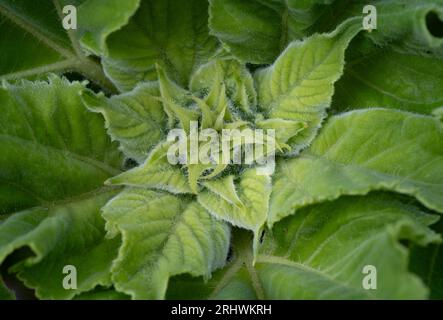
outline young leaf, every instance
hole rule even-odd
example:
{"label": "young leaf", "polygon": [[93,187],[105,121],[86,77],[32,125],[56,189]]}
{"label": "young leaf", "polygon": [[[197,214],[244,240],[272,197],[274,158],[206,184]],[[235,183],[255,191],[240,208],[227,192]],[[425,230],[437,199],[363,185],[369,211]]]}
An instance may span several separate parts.
{"label": "young leaf", "polygon": [[[266,235],[254,268],[246,251],[234,252],[233,260],[227,267],[216,274],[207,285],[197,280],[184,282],[181,277],[173,281],[171,285],[178,281],[182,290],[170,289],[175,298],[184,298],[183,292],[188,292],[189,285],[206,293],[205,298],[226,299],[260,298],[271,299],[420,299],[427,298],[428,290],[417,276],[408,271],[408,250],[399,241],[409,241],[422,245],[440,241],[440,236],[426,227],[435,222],[439,217],[426,214],[415,207],[387,194],[372,194],[364,197],[343,197],[337,200],[303,209],[296,215],[276,224],[271,234]],[[373,266],[371,273],[364,271],[366,266]],[[376,290],[368,289],[367,284],[376,285]],[[244,238],[239,242],[246,248]],[[234,239],[238,248],[240,243]],[[372,281],[367,279],[372,274]]]}
{"label": "young leaf", "polygon": [[443,213],[443,126],[435,118],[399,111],[383,109],[369,109],[351,112],[331,118],[311,147],[298,158],[279,162],[273,179],[274,187],[270,202],[270,214],[268,222],[270,225],[291,214],[297,209],[306,205],[337,198],[342,195],[351,194],[365,194],[372,190],[390,190],[414,196],[428,208]]}
{"label": "young leaf", "polygon": [[140,163],[145,161],[151,149],[161,141],[165,137],[166,121],[166,114],[164,113],[162,104],[158,99],[160,92],[157,84],[151,83],[138,85],[132,92],[107,98],[102,95],[96,95],[87,90],[82,93],[82,99],[86,106],[92,111],[102,113],[105,119],[109,134],[112,138],[120,143],[120,148],[127,158],[132,158]]}
{"label": "young leaf", "polygon": [[160,64],[175,81],[183,86],[187,86],[192,72],[200,65],[207,62],[218,46],[215,38],[209,36],[209,31],[207,25],[207,0],[201,0],[173,1],[175,0],[159,1],[148,0],[141,2],[140,7],[136,13],[130,20],[129,24],[111,35],[107,41],[107,50],[108,54],[104,56],[104,66],[107,74],[121,91],[128,91],[135,87],[138,82],[149,80],[155,80],[157,76],[155,65]]}
{"label": "young leaf", "polygon": [[171,165],[167,158],[168,149],[172,143],[168,142],[162,142],[153,149],[144,164],[109,179],[106,183],[112,185],[122,185],[146,188],[151,188],[159,190],[165,190],[172,193],[177,194],[193,193],[188,183],[188,181],[182,169],[178,166]]}
{"label": "young leaf", "polygon": [[228,176],[219,180],[204,182],[206,189],[198,194],[198,202],[217,218],[225,220],[234,225],[253,231],[254,235],[254,253],[257,248],[261,230],[268,216],[269,200],[272,189],[271,181],[271,177],[267,175],[259,175],[257,169],[248,169],[240,175],[237,187],[233,181],[232,176]]}
{"label": "young leaf", "polygon": [[301,42],[297,41],[290,44],[273,65],[256,73],[259,107],[265,111],[267,118],[273,118],[306,122],[307,128],[298,135],[287,143],[292,147],[292,153],[296,153],[311,143],[326,115],[326,109],[329,108],[334,90],[334,84],[339,78],[343,71],[345,50],[352,39],[360,30],[360,25],[354,21],[349,21],[330,34],[316,35]]}
{"label": "young leaf", "polygon": [[[36,296],[41,299],[70,299],[75,295],[92,289],[98,285],[111,285],[111,279],[110,270],[113,259],[117,256],[117,252],[120,245],[120,238],[109,240],[105,239],[105,222],[100,215],[100,209],[116,193],[107,191],[46,208],[42,207],[37,207],[13,214],[0,225],[0,264],[8,256],[18,250],[30,249],[32,253],[9,268],[11,272],[17,272],[17,276],[29,287],[35,289]],[[74,266],[76,270],[76,287],[69,290],[63,287],[64,279],[67,275],[64,271],[65,266]]]}
{"label": "young leaf", "polygon": [[219,96],[223,86],[228,94],[236,109],[231,111],[235,114],[240,112],[249,113],[253,111],[257,104],[257,94],[254,87],[254,81],[248,69],[237,60],[230,58],[217,58],[200,67],[193,75],[190,82],[190,88],[193,92],[207,94],[207,102],[211,105],[216,105],[215,101]]}
{"label": "young leaf", "polygon": [[113,234],[117,230],[122,234],[123,244],[112,270],[114,283],[117,289],[130,295],[136,299],[163,299],[166,291],[169,277],[184,273],[188,273],[194,276],[204,275],[207,279],[213,270],[224,266],[229,248],[230,230],[226,224],[213,218],[210,214],[195,201],[182,199],[169,194],[141,189],[127,189],[115,198],[105,206],[103,215],[108,222],[108,228]]}

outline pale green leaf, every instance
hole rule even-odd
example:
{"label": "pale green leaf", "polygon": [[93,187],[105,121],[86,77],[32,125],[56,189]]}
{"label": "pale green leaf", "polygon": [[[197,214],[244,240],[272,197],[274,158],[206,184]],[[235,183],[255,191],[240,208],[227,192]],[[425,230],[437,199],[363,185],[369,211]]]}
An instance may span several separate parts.
{"label": "pale green leaf", "polygon": [[178,165],[173,165],[169,163],[167,156],[168,150],[172,143],[173,142],[162,142],[153,149],[144,164],[123,173],[108,180],[106,184],[117,185],[122,185],[149,188],[154,188],[160,190],[165,190],[175,194],[192,193],[190,186],[182,168]]}
{"label": "pale green leaf", "polygon": [[346,194],[365,194],[372,190],[390,190],[414,196],[428,208],[443,213],[443,125],[432,117],[399,111],[383,109],[366,109],[368,110],[355,111],[331,118],[311,147],[295,159],[279,161],[273,180],[273,192],[270,202],[270,215],[268,221],[270,225],[284,217],[294,213],[298,208],[318,202],[335,199]]}
{"label": "pale green leaf", "polygon": [[203,275],[208,278],[213,270],[224,266],[228,252],[230,235],[229,227],[224,223],[215,219],[195,201],[182,199],[176,196],[163,193],[140,189],[127,189],[106,205],[103,214],[113,234],[116,229],[122,234],[123,244],[112,270],[114,283],[117,289],[130,295],[136,299],[163,299],[166,291],[169,277],[180,274],[188,273],[194,276]]}
{"label": "pale green leaf", "polygon": [[254,110],[257,104],[257,95],[254,86],[253,78],[247,68],[238,61],[231,58],[219,58],[212,60],[198,69],[193,75],[190,82],[190,89],[197,94],[208,95],[208,102],[211,106],[215,104],[213,98],[211,101],[211,95],[219,96],[223,83],[228,96],[233,103],[234,110],[231,107],[231,112],[236,113],[240,112],[249,113]]}
{"label": "pale green leaf", "polygon": [[224,200],[233,205],[239,208],[244,207],[243,202],[239,198],[234,181],[234,176],[230,175],[223,178],[208,181],[204,182],[204,186],[211,192],[217,195]]}
{"label": "pale green leaf", "polygon": [[109,134],[112,138],[120,143],[120,148],[126,157],[132,158],[140,163],[145,161],[151,149],[161,141],[165,137],[166,121],[166,115],[163,110],[161,102],[157,99],[160,94],[157,84],[149,83],[139,85],[131,92],[117,96],[107,98],[102,95],[96,95],[88,91],[83,92],[82,97],[83,101],[91,111],[102,113],[105,119]]}
{"label": "pale green leaf", "polygon": [[190,100],[190,93],[181,87],[169,77],[164,68],[157,64],[157,72],[160,91],[165,113],[168,115],[168,124],[170,128],[174,128],[174,125],[178,122],[182,128],[189,132],[190,130],[190,121],[198,121],[199,115],[197,110],[188,108],[187,104]]}
{"label": "pale green leaf", "polygon": [[276,118],[301,122],[305,122],[307,126],[300,134],[289,140],[288,144],[292,147],[292,153],[296,153],[309,144],[315,136],[323,120],[326,116],[326,111],[329,107],[334,90],[334,84],[339,78],[343,71],[345,50],[352,39],[359,31],[361,26],[354,21],[349,21],[330,34],[315,35],[301,42],[297,41],[290,44],[273,65],[256,73],[259,106],[266,114],[266,118]]}
{"label": "pale green leaf", "polygon": [[286,144],[290,139],[294,137],[307,128],[307,123],[303,121],[299,120],[287,120],[276,118],[271,118],[273,119],[262,120],[256,121],[257,128],[267,130],[271,129],[275,131],[275,137],[276,141],[280,144]]}
{"label": "pale green leaf", "polygon": [[272,188],[270,175],[260,175],[258,169],[246,169],[239,177],[238,183],[234,185],[232,176],[225,177],[218,181],[209,181],[202,184],[207,188],[198,194],[198,202],[217,218],[225,220],[234,225],[253,231],[254,235],[254,252],[257,248],[258,242],[262,228],[268,216],[269,200]]}
{"label": "pale green leaf", "polygon": [[175,81],[184,86],[188,85],[190,75],[199,65],[207,62],[218,46],[215,38],[209,36],[209,31],[207,26],[208,12],[207,0],[200,0],[178,1],[170,0],[162,1],[146,0],[141,2],[140,7],[126,26],[111,35],[107,40],[107,55],[103,56],[105,71],[121,91],[128,91],[135,87],[138,82],[148,80],[155,80],[157,76],[155,68],[156,63],[160,64]]}

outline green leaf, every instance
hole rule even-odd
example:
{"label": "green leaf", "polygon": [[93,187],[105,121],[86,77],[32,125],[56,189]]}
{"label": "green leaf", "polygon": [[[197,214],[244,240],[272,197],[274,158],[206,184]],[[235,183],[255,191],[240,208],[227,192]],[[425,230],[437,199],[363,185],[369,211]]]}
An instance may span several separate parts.
{"label": "green leaf", "polygon": [[288,143],[291,139],[307,128],[307,123],[303,121],[299,120],[287,120],[276,118],[271,118],[273,119],[261,120],[256,122],[257,128],[268,130],[270,129],[275,130],[275,139],[280,145],[284,145]]}
{"label": "green leaf", "polygon": [[107,136],[100,116],[92,114],[84,108],[78,93],[85,88],[83,84],[76,82],[70,83],[66,80],[51,76],[48,82],[32,82],[25,81],[18,85],[4,84],[0,89],[0,102],[2,113],[0,120],[0,168],[0,212],[8,213],[39,205],[47,206],[56,201],[65,200],[90,192],[101,187],[106,179],[118,173],[120,168],[122,159],[116,147]]}
{"label": "green leaf", "polygon": [[200,192],[197,198],[199,203],[208,210],[211,214],[220,219],[227,221],[233,225],[238,226],[253,231],[254,235],[254,252],[256,252],[261,230],[268,216],[269,200],[272,190],[271,177],[267,175],[260,175],[257,169],[248,169],[241,174],[237,185],[234,184],[233,176],[229,176],[213,181],[207,181],[202,184],[207,188]]}
{"label": "green leaf", "polygon": [[[258,269],[263,278],[274,278],[272,283],[264,284],[264,292],[285,294],[285,290],[274,292],[280,282],[284,287],[292,275],[285,276],[285,270],[295,268],[296,279],[303,275],[303,267],[308,268],[308,273],[319,272],[326,283],[333,281],[342,284],[326,290],[317,290],[317,298],[330,297],[336,299],[349,288],[361,297],[388,299],[419,299],[426,298],[428,291],[422,282],[414,275],[408,272],[408,250],[399,244],[398,240],[409,241],[422,245],[440,241],[440,236],[425,227],[437,221],[438,217],[426,214],[412,205],[408,205],[404,199],[395,199],[390,195],[377,193],[364,197],[345,197],[335,201],[308,208],[299,212],[294,217],[280,223],[273,229],[273,239],[267,239],[262,250],[264,256],[258,258]],[[377,271],[377,290],[362,290],[362,282],[365,275],[361,272],[366,265],[373,265]],[[304,290],[307,297],[311,296],[309,281]],[[293,294],[290,289],[287,285],[287,294]]]}
{"label": "green leaf", "polygon": [[[45,299],[70,299],[75,295],[92,289],[98,285],[111,285],[110,270],[113,259],[117,256],[117,252],[120,245],[120,238],[105,240],[105,222],[100,215],[100,208],[116,193],[108,190],[64,203],[47,207],[37,207],[13,214],[0,225],[0,264],[8,256],[19,250],[29,249],[30,253],[10,268],[10,272],[17,272],[18,278],[24,282],[27,287],[34,288],[38,298]],[[76,267],[77,275],[77,288],[68,290],[63,287],[63,279],[68,275],[64,273],[64,267],[69,265]]]}
{"label": "green leaf", "polygon": [[339,111],[374,107],[395,108],[419,113],[430,114],[434,109],[443,105],[443,64],[441,59],[429,57],[422,57],[410,54],[402,54],[388,47],[381,48],[374,45],[368,40],[361,37],[350,48],[346,57],[346,64],[343,77],[336,83],[336,90],[333,100],[332,108]]}
{"label": "green leaf", "polygon": [[[410,267],[412,271],[420,276],[423,281],[430,289],[430,299],[443,299],[443,251],[442,244],[435,244],[424,248],[415,245],[411,247],[411,256]],[[433,229],[442,234],[443,230],[443,220],[440,220],[438,224]]]}
{"label": "green leaf", "polygon": [[107,50],[108,54],[103,57],[104,66],[107,74],[121,91],[128,91],[135,87],[138,82],[157,79],[155,64],[160,64],[175,81],[183,86],[187,86],[191,74],[198,66],[207,62],[218,46],[215,38],[209,36],[207,24],[208,15],[207,10],[207,0],[173,1],[175,0],[160,1],[146,0],[141,3],[139,9],[126,26],[111,35],[107,40]]}
{"label": "green leaf", "polygon": [[[0,80],[14,80],[22,78],[35,78],[50,72],[62,73],[68,71],[76,71],[101,85],[109,91],[113,91],[114,87],[105,76],[99,64],[93,59],[86,56],[82,49],[78,40],[79,36],[75,30],[66,31],[62,25],[63,14],[62,9],[65,4],[81,5],[91,9],[100,5],[102,14],[104,0],[78,0],[74,2],[65,0],[44,0],[37,2],[22,0],[0,0],[0,32],[2,36],[0,40],[0,46],[2,50],[0,62]],[[94,35],[101,43],[110,31],[121,26],[115,14],[106,18],[109,25],[97,27],[97,13],[85,12],[79,8],[79,31],[86,36],[88,32],[98,32]],[[118,9],[123,9],[122,0]],[[81,29],[82,24],[87,29]],[[117,15],[124,15],[123,11]]]}
{"label": "green leaf", "polygon": [[91,111],[102,113],[105,119],[109,134],[112,138],[120,143],[120,148],[127,158],[132,158],[140,163],[144,162],[148,156],[150,150],[161,141],[165,137],[166,121],[166,116],[163,111],[163,107],[158,98],[160,94],[157,84],[150,83],[138,85],[132,92],[108,98],[102,95],[96,95],[88,91],[83,92],[82,96],[82,100]]}
{"label": "green leaf", "polygon": [[0,276],[0,301],[3,300],[13,300],[14,298],[14,296],[12,292],[7,288],[3,282],[2,278]]}
{"label": "green leaf", "polygon": [[48,1],[43,1],[39,3],[27,1],[14,1],[0,0],[0,16],[1,20],[0,31],[2,35],[0,42],[2,50],[2,57],[0,65],[0,71],[1,79],[8,79],[20,77],[20,73],[31,74],[38,74],[37,68],[48,68],[50,72],[68,57],[74,56],[72,47],[70,45],[69,39],[62,27],[59,18],[52,2]]}
{"label": "green leaf", "polygon": [[[443,38],[441,32],[443,25],[443,1],[439,0],[387,0],[389,1],[381,0],[370,3],[377,7],[377,31],[366,34],[379,46],[389,45],[400,52],[417,54],[424,56],[430,55],[439,57],[443,57]],[[356,11],[362,11],[356,5]]]}
{"label": "green leaf", "polygon": [[[37,297],[46,298],[68,299],[79,293],[93,289],[97,284],[110,285],[109,268],[120,244],[119,239],[104,241],[104,222],[100,214],[100,209],[114,193],[103,187],[103,182],[120,171],[122,160],[116,147],[107,136],[100,116],[88,112],[81,102],[79,92],[85,89],[84,84],[76,82],[72,83],[51,75],[48,82],[32,82],[24,81],[15,85],[5,83],[0,89],[0,99],[2,110],[0,121],[1,154],[0,159],[0,212],[10,214],[0,221],[0,263],[8,256],[28,247],[33,254],[19,258],[11,270],[30,287],[36,289]],[[63,267],[70,264],[76,265],[78,274],[78,290],[65,290],[62,285]]]}
{"label": "green leaf", "polygon": [[279,161],[273,180],[274,187],[270,202],[270,214],[268,222],[270,225],[291,214],[300,207],[323,201],[335,199],[342,195],[361,195],[373,190],[390,190],[414,196],[428,208],[443,213],[443,126],[435,118],[399,111],[380,109],[370,109],[350,112],[330,119],[311,147],[295,159]]}
{"label": "green leaf", "polygon": [[172,143],[173,142],[162,142],[153,149],[144,164],[131,170],[125,172],[117,176],[110,178],[106,183],[110,185],[119,185],[132,186],[146,188],[152,188],[160,190],[165,190],[172,193],[177,194],[192,193],[187,178],[179,165],[171,165],[167,158],[167,152]]}
{"label": "green leaf", "polygon": [[364,19],[368,14],[362,13],[362,9],[369,4],[374,6],[377,11],[377,22],[376,29],[363,33],[367,38],[372,40],[378,47],[389,47],[398,52],[415,55],[426,56],[442,57],[443,53],[443,35],[441,31],[443,27],[443,1],[439,0],[380,0],[369,3],[364,0],[356,0],[351,2],[341,1],[343,6],[331,7],[329,12],[311,29],[311,32],[327,32],[343,21],[345,21],[351,17]]}
{"label": "green leaf", "polygon": [[441,57],[443,53],[443,40],[441,31],[443,27],[443,2],[439,0],[383,0],[368,2],[364,0],[344,1],[324,1],[308,0],[304,1],[292,0],[285,1],[279,0],[268,1],[258,0],[210,0],[210,18],[209,22],[212,34],[216,35],[234,55],[246,62],[260,64],[271,63],[287,45],[290,41],[304,38],[316,33],[329,32],[342,22],[350,18],[357,18],[361,21],[366,14],[362,14],[363,7],[369,4],[375,6],[377,10],[377,29],[372,32],[365,32],[366,36],[379,46],[392,46],[398,51],[422,55],[432,55]]}
{"label": "green leaf", "polygon": [[120,29],[127,24],[130,18],[135,12],[139,6],[141,0],[124,0],[126,1],[116,0],[63,0],[68,4],[72,4],[78,6],[78,19],[80,43],[86,49],[96,55],[100,55],[106,51],[106,38],[112,33]]}
{"label": "green leaf", "polygon": [[329,108],[334,90],[334,84],[339,78],[343,71],[345,51],[350,41],[359,31],[361,26],[354,21],[349,21],[330,34],[316,35],[301,42],[297,41],[290,44],[273,65],[256,73],[259,106],[266,113],[266,117],[303,122],[307,123],[307,128],[294,138],[289,140],[288,144],[292,147],[292,153],[297,153],[311,142],[317,133],[318,129],[326,115],[326,109]]}
{"label": "green leaf", "polygon": [[[397,199],[389,194],[376,193],[362,197],[343,197],[335,201],[313,206],[300,210],[298,214],[276,224],[272,232],[267,234],[254,267],[252,267],[250,250],[243,239],[234,239],[237,248],[244,248],[236,252],[231,263],[221,271],[206,285],[197,279],[185,281],[179,278],[180,290],[172,288],[170,295],[176,298],[184,298],[188,288],[205,288],[201,291],[206,293],[205,298],[228,299],[255,298],[274,299],[327,299],[422,299],[427,297],[429,291],[417,276],[408,271],[408,250],[398,241],[408,241],[421,245],[425,245],[440,241],[440,236],[426,227],[435,222],[439,217],[427,214],[402,199]],[[369,265],[376,268],[376,290],[364,289],[363,282],[367,274],[363,273],[364,267]]]}
{"label": "green leaf", "polygon": [[308,35],[312,34],[309,30],[320,16],[331,9],[325,4],[334,2],[330,0],[323,1],[315,0],[300,1],[292,0],[287,1],[277,0],[268,1],[258,0],[210,0],[210,17],[209,22],[211,33],[218,37],[233,54],[245,62],[260,64],[270,63],[275,59],[291,40],[303,38]]}
{"label": "green leaf", "polygon": [[123,244],[112,269],[114,285],[118,290],[131,295],[135,299],[163,299],[167,288],[169,277],[180,274],[188,273],[194,276],[204,275],[207,279],[213,270],[224,266],[228,251],[230,234],[229,227],[224,223],[215,219],[195,201],[183,199],[169,194],[139,189],[127,189],[106,205],[103,214],[108,223],[108,229],[113,235],[117,231],[122,234]]}
{"label": "green leaf", "polygon": [[193,75],[190,82],[190,88],[193,92],[207,95],[208,104],[212,105],[216,105],[213,96],[219,97],[223,83],[228,96],[235,106],[230,110],[234,113],[243,112],[247,114],[254,110],[257,104],[257,94],[255,90],[253,78],[247,68],[238,61],[229,57],[227,58],[220,58],[214,59],[199,68]]}
{"label": "green leaf", "polygon": [[174,126],[178,121],[180,126],[188,132],[190,131],[190,122],[198,120],[199,116],[198,111],[187,107],[190,99],[190,93],[181,87],[169,77],[164,68],[157,64],[156,66],[157,70],[159,86],[160,91],[165,113],[168,115],[168,124],[170,129],[174,128]]}

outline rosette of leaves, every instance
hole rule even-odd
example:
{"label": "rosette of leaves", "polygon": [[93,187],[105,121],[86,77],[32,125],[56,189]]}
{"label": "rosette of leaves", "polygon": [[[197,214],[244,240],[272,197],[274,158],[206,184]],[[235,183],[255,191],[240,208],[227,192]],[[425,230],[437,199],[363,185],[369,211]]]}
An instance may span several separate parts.
{"label": "rosette of leaves", "polygon": [[[330,127],[326,127],[325,137],[317,137],[309,149],[299,154],[314,139],[330,105],[334,83],[343,72],[345,48],[360,29],[358,25],[350,22],[330,34],[314,36],[302,42],[293,42],[270,67],[257,70],[253,75],[237,60],[223,56],[201,66],[191,77],[189,88],[183,88],[169,78],[161,67],[157,67],[158,82],[140,85],[132,92],[110,99],[85,92],[82,97],[89,109],[104,114],[110,136],[119,142],[124,153],[138,161],[141,165],[109,180],[108,184],[126,186],[126,190],[105,206],[104,213],[108,230],[116,234],[121,233],[129,238],[132,232],[129,223],[132,211],[143,206],[143,193],[159,190],[168,192],[178,199],[191,197],[202,210],[217,219],[253,232],[254,244],[243,245],[239,266],[246,261],[247,269],[251,269],[254,261],[262,258],[258,240],[265,224],[270,227],[299,208],[316,202],[334,199],[347,194],[366,194],[371,190],[386,189],[417,196],[426,205],[426,198],[439,201],[434,204],[428,203],[430,209],[441,210],[439,185],[422,188],[426,184],[404,181],[397,165],[386,163],[386,157],[395,156],[395,137],[364,155],[354,163],[342,162],[340,156],[349,157],[345,151],[352,153],[350,145],[358,145],[369,139],[372,131],[370,123],[379,123],[380,127],[394,129],[393,135],[402,135],[400,130],[404,121],[418,124],[429,121],[430,135],[441,136],[441,128],[435,120],[379,109],[330,120]],[[245,166],[189,165],[170,165],[166,153],[170,145],[166,140],[167,129],[181,128],[189,132],[189,121],[199,121],[201,128],[276,128],[276,146],[283,146],[277,152],[277,169],[274,175],[262,176],[256,173],[257,168]],[[126,279],[132,275],[126,267],[138,245],[134,243],[121,251],[115,267],[118,272],[116,287],[137,297],[144,297],[149,287],[144,287],[142,292],[133,291]],[[253,285],[256,295],[263,297],[290,297],[272,292],[265,295],[256,270],[251,270]],[[336,289],[346,291],[343,296],[356,297],[368,296],[363,291],[351,288]],[[278,254],[264,264],[270,268],[280,268]],[[440,238],[429,230],[424,237],[425,243],[436,241]],[[442,169],[440,160],[427,169],[438,172]],[[426,291],[417,284],[417,292],[409,297],[417,297]],[[426,160],[415,157],[413,167]],[[287,268],[298,266],[289,258]],[[398,294],[381,292],[379,298]],[[370,159],[380,157],[380,162],[370,163]],[[315,297],[321,297],[321,289],[317,288]],[[146,283],[139,275],[134,281]],[[438,181],[442,178],[437,174],[434,178]],[[250,242],[244,236],[241,241]],[[401,231],[394,237],[400,237]]]}
{"label": "rosette of leaves", "polygon": [[[360,2],[348,6],[342,1],[179,1],[75,1],[79,8],[79,31],[68,32],[58,29],[62,1],[46,1],[41,8],[51,13],[44,18],[30,1],[0,1],[2,19],[2,46],[8,49],[0,63],[1,77],[5,80],[0,89],[0,266],[0,300],[14,297],[1,278],[12,273],[41,299],[190,299],[409,299],[442,298],[441,222],[436,224],[443,209],[443,134],[440,81],[441,47],[438,30],[441,13],[441,1],[404,2],[400,0],[379,2],[379,30],[361,34]],[[178,128],[190,132],[190,121],[197,121],[201,129],[275,129],[276,167],[272,174],[257,175],[258,165],[173,165],[167,161],[168,131]],[[48,72],[76,71],[105,88],[107,95],[90,91],[87,82],[71,82],[53,74],[43,81],[19,80],[23,77],[40,78]],[[62,287],[64,265],[77,267],[77,289],[67,290]],[[368,291],[362,284],[366,265],[377,268],[377,289]],[[17,63],[30,46],[41,53]],[[393,77],[415,80],[402,90]],[[361,66],[370,63],[376,66],[363,80]],[[11,41],[22,31],[28,36],[12,46]],[[382,80],[385,91],[373,85]]]}

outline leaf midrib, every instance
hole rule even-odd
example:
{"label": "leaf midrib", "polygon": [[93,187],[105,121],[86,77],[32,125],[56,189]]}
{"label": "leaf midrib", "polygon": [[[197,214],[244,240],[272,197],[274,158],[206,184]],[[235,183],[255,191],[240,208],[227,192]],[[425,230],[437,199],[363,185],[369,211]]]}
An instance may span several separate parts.
{"label": "leaf midrib", "polygon": [[[339,40],[333,44],[333,46],[322,59],[318,63],[314,65],[303,75],[298,79],[294,81],[294,83],[290,84],[285,92],[279,92],[279,97],[274,97],[271,90],[270,91],[274,99],[270,102],[270,112],[272,115],[285,99],[286,100],[296,89],[299,89],[306,80],[309,80],[312,74],[318,71],[332,55],[335,51],[337,46],[342,44]],[[301,43],[297,44],[297,49],[303,48],[302,55],[304,55],[306,48],[302,47],[307,43]],[[274,77],[271,73],[271,76],[265,80],[270,82],[270,87],[273,83]],[[276,65],[269,67],[272,69],[264,69],[267,71],[271,70],[274,71]],[[320,36],[311,40],[315,41],[322,38]],[[302,64],[303,63],[303,59],[296,63]],[[290,50],[296,47],[294,46],[288,50]],[[280,62],[278,59],[276,63]]]}

